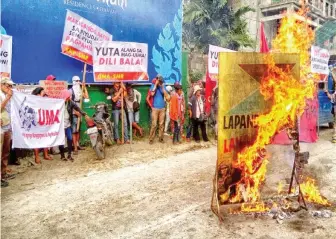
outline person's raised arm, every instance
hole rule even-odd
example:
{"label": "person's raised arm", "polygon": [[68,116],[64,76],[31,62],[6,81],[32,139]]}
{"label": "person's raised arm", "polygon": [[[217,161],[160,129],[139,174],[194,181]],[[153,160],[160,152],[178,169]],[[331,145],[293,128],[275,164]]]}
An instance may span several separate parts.
{"label": "person's raised arm", "polygon": [[5,98],[1,103],[1,110],[3,110],[6,106],[8,102],[9,102],[11,98],[13,93],[11,89],[8,87],[7,86],[5,91],[6,95]]}
{"label": "person's raised arm", "polygon": [[158,80],[156,80],[154,85],[151,90],[151,95],[154,96],[156,92],[158,85]]}

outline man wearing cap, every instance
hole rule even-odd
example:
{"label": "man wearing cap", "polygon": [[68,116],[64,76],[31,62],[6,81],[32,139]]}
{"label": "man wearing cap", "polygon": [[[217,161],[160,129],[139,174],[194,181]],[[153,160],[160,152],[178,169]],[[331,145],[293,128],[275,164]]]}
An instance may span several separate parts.
{"label": "man wearing cap", "polygon": [[9,79],[9,78],[5,77],[1,79],[1,93],[0,97],[1,103],[1,187],[5,187],[9,185],[6,179],[10,179],[15,176],[7,173],[8,169],[7,169],[10,152],[10,145],[12,134],[11,126],[10,121],[10,100],[13,94],[12,89],[14,82]]}
{"label": "man wearing cap", "polygon": [[56,80],[56,77],[52,75],[48,75],[46,78],[47,81],[52,81]]}
{"label": "man wearing cap", "polygon": [[164,84],[163,78],[161,75],[157,75],[155,83],[156,84],[152,84],[151,89],[151,93],[153,97],[152,119],[152,123],[150,133],[149,139],[149,143],[152,144],[154,139],[157,127],[157,123],[159,120],[159,142],[164,143],[163,136],[164,131],[165,111],[165,100],[168,101],[170,100],[170,97]]}
{"label": "man wearing cap", "polygon": [[[88,92],[84,84],[82,86],[79,76],[73,76],[72,79],[73,86],[70,90],[71,94],[71,100],[75,102],[78,107],[80,107],[81,96],[82,97],[83,95],[83,97],[86,102],[89,98]],[[78,127],[78,122],[80,114],[78,111],[74,110],[73,112],[72,131],[72,136],[74,148],[74,154],[77,155],[78,153],[78,148],[79,150],[83,149],[79,146],[79,138],[80,136]],[[83,89],[81,88],[84,87]]]}

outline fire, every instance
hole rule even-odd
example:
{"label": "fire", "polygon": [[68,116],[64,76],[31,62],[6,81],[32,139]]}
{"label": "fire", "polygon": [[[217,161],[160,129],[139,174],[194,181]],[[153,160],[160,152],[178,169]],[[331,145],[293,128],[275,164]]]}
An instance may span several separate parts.
{"label": "fire", "polygon": [[322,196],[320,193],[318,188],[314,179],[308,178],[307,178],[305,182],[300,185],[301,186],[301,190],[304,196],[304,197],[307,201],[323,205],[328,206],[332,205],[328,202],[328,200],[323,197]]}
{"label": "fire", "polygon": [[[282,69],[276,66],[272,54],[268,54],[265,58],[265,62],[268,66],[267,76],[262,79],[260,90],[265,99],[272,102],[272,106],[269,112],[256,118],[254,123],[258,126],[257,136],[255,142],[251,146],[244,149],[238,155],[238,159],[234,166],[242,171],[242,177],[240,181],[240,189],[242,185],[245,190],[238,190],[235,196],[231,198],[230,202],[256,202],[260,201],[260,189],[264,181],[268,162],[266,154],[266,146],[270,143],[273,136],[283,129],[293,127],[297,116],[302,114],[307,100],[313,98],[315,91],[315,83],[317,76],[310,74],[310,55],[309,51],[314,39],[314,33],[306,21],[301,21],[297,20],[297,16],[303,16],[306,12],[304,8],[297,13],[288,13],[281,21],[280,27],[277,35],[273,42],[272,51],[278,53],[300,53],[300,81],[291,74],[290,65],[286,69]],[[263,203],[259,203],[259,209],[263,207]],[[242,207],[242,211],[247,209]]]}
{"label": "fire", "polygon": [[281,194],[283,190],[284,186],[281,182],[279,182],[277,190],[279,195],[280,194]]}
{"label": "fire", "polygon": [[243,203],[241,207],[241,211],[244,212],[265,212],[270,210],[271,209],[267,207],[264,203],[248,204]]}

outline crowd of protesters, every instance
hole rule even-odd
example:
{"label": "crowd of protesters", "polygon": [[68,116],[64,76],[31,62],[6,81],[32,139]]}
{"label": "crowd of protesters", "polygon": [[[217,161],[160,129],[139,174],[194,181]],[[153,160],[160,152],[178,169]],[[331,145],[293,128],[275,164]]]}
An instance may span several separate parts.
{"label": "crowd of protesters", "polygon": [[[150,116],[149,143],[153,144],[158,131],[158,142],[165,144],[164,135],[171,135],[173,144],[183,143],[181,138],[185,136],[184,132],[185,116],[189,118],[187,123],[186,140],[189,141],[194,138],[196,142],[200,142],[199,127],[201,131],[202,138],[205,142],[209,141],[206,130],[205,123],[207,119],[205,112],[204,84],[200,83],[195,84],[191,89],[186,98],[179,83],[172,85],[166,85],[162,76],[158,75],[152,81],[146,100]],[[77,155],[79,150],[85,150],[79,144],[79,121],[82,116],[88,117],[85,112],[81,109],[81,100],[89,102],[89,95],[85,85],[82,84],[78,76],[72,77],[72,87],[68,90],[63,90],[60,96],[65,102],[64,122],[65,140],[66,144],[58,147],[39,149],[34,149],[35,163],[41,164],[40,151],[43,151],[43,160],[53,160],[51,154],[60,153],[61,160],[68,161],[74,161],[73,155]],[[111,102],[112,110],[112,117],[114,124],[113,134],[116,144],[129,144],[131,134],[142,137],[145,131],[139,126],[140,116],[140,108],[141,96],[140,92],[133,88],[132,84],[116,82],[112,88],[106,88],[105,92]],[[1,80],[1,187],[8,186],[8,180],[16,176],[7,168],[11,150],[12,130],[10,120],[10,100],[13,93],[13,86],[15,83],[8,78],[4,77]],[[48,97],[43,87],[38,86],[30,94],[43,97]],[[120,137],[119,130],[119,124],[123,115],[123,137]],[[46,81],[55,81],[56,77],[50,75],[46,77]],[[121,112],[124,107],[124,114]]]}

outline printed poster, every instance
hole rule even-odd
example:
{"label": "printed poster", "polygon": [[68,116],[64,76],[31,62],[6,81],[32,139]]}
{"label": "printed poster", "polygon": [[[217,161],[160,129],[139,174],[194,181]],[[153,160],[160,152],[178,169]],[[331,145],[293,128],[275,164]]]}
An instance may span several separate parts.
{"label": "printed poster", "polygon": [[129,81],[148,81],[148,75],[147,71],[148,67],[148,45],[143,43],[125,42],[106,41],[102,42],[93,42],[93,64],[94,78],[95,82]]}
{"label": "printed poster", "polygon": [[[257,116],[267,112],[271,106],[270,102],[266,102],[260,92],[260,87],[261,81],[267,73],[267,64],[264,64],[264,58],[265,54],[259,53],[246,53],[239,52],[235,53],[219,53],[220,62],[219,71],[219,98],[218,121],[218,142],[217,165],[215,177],[216,186],[214,192],[214,196],[215,202],[212,202],[212,206],[217,205],[229,204],[231,199],[235,196],[235,192],[242,189],[239,184],[242,175],[240,171],[233,166],[237,159],[238,155],[244,148],[253,144],[257,132],[257,128],[254,124],[254,120]],[[294,54],[274,54],[273,57],[277,66],[283,69],[292,69],[289,72],[299,79],[299,56]]]}
{"label": "printed poster", "polygon": [[60,145],[64,145],[65,141],[64,122],[64,106],[65,108],[64,100],[60,99],[55,99],[31,95],[25,94],[16,91],[15,90],[11,100],[11,125],[13,129],[13,148],[25,148],[29,149],[40,148],[46,148]]}
{"label": "printed poster", "polygon": [[95,41],[112,41],[112,35],[97,26],[84,18],[80,16],[69,10],[67,10],[61,48],[62,48],[62,53],[76,59],[88,64],[92,66],[92,43]]}
{"label": "printed poster", "polygon": [[12,36],[6,35],[0,35],[0,77],[11,77],[12,55]]}

